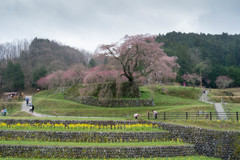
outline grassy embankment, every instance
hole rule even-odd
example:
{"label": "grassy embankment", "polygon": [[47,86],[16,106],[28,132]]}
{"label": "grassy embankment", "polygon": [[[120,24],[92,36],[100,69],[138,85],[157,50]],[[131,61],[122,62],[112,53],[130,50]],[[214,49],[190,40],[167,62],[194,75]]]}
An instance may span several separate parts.
{"label": "grassy embankment", "polygon": [[43,91],[34,95],[34,103],[36,108],[36,112],[53,115],[53,111],[57,113],[58,116],[83,116],[87,117],[91,116],[98,117],[110,117],[108,116],[117,117],[126,117],[128,114],[130,118],[134,113],[138,113],[146,116],[146,111],[155,110],[159,112],[196,112],[199,110],[208,111],[214,111],[213,106],[199,101],[198,99],[201,92],[202,91],[198,88],[193,89],[192,87],[168,86],[164,86],[164,88],[161,86],[145,86],[140,88],[141,92],[141,98],[153,98],[155,105],[154,107],[126,107],[118,108],[110,107],[112,108],[104,107],[100,107],[81,104],[76,102],[64,99],[64,93],[60,93],[54,94],[54,91],[52,90]]}
{"label": "grassy embankment", "polygon": [[240,114],[240,88],[228,88],[226,89],[214,89],[210,92],[209,96],[212,101],[220,103],[222,99],[225,104],[225,111],[232,112],[239,112]]}
{"label": "grassy embankment", "polygon": [[14,101],[8,101],[0,100],[0,110],[4,109],[3,108],[3,107],[7,109],[7,116],[14,116],[20,112],[22,106],[22,102]]}

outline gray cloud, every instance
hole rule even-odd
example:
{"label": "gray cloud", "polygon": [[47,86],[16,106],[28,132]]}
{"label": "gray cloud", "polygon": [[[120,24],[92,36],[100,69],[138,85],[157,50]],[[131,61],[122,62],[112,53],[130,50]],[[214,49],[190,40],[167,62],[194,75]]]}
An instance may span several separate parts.
{"label": "gray cloud", "polygon": [[238,0],[151,0],[0,0],[0,17],[1,21],[0,30],[1,30],[0,43],[16,39],[40,37],[56,40],[68,45],[93,51],[98,44],[115,42],[127,34],[131,35],[136,34],[143,34],[147,33],[154,34],[165,33],[173,31],[205,33],[218,33],[227,32],[232,34],[239,33],[240,24],[239,17],[240,12],[237,7],[240,5]]}

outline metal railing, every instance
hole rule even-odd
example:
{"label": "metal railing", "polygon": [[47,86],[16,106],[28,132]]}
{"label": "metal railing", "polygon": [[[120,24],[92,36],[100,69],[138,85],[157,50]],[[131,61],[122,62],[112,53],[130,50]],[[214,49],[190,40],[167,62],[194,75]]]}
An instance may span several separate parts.
{"label": "metal railing", "polygon": [[227,119],[235,121],[239,121],[239,113],[237,112],[229,112],[228,114],[224,112],[219,113],[213,112],[178,112],[161,112],[157,114],[157,116],[150,114],[152,113],[147,113],[147,116],[145,116],[149,119],[167,120],[186,120],[191,119],[208,120],[225,120],[220,118],[222,117],[227,116]]}

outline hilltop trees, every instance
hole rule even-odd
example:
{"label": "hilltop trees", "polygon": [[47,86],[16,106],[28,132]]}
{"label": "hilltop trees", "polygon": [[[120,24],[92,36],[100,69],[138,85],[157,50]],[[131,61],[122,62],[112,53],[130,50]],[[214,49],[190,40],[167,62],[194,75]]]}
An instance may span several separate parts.
{"label": "hilltop trees", "polygon": [[15,91],[19,90],[24,89],[24,75],[20,64],[18,63],[14,64],[10,61],[9,61],[7,66],[3,73],[2,78],[2,87],[3,87],[5,91]]}
{"label": "hilltop trees", "polygon": [[[83,50],[78,50],[61,44],[57,42],[46,39],[34,38],[29,47],[29,50],[21,52],[20,56],[18,60],[22,65],[23,71],[24,69],[25,79],[25,85],[28,87],[32,86],[36,86],[36,82],[40,78],[45,75],[46,70],[48,75],[58,70],[67,70],[73,66],[79,64],[88,64],[89,54],[87,51]],[[37,71],[42,76],[40,77],[36,76]]]}

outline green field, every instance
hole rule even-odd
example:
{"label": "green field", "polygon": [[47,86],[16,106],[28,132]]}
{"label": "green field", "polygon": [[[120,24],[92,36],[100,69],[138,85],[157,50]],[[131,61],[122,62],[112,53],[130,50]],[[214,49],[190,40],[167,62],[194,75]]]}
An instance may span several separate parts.
{"label": "green field", "polygon": [[168,120],[164,122],[174,124],[181,125],[185,125],[194,127],[198,127],[202,128],[218,130],[225,131],[225,130],[232,131],[239,131],[240,129],[240,121],[234,121],[228,120],[228,121],[212,120],[214,121],[206,120]]}

